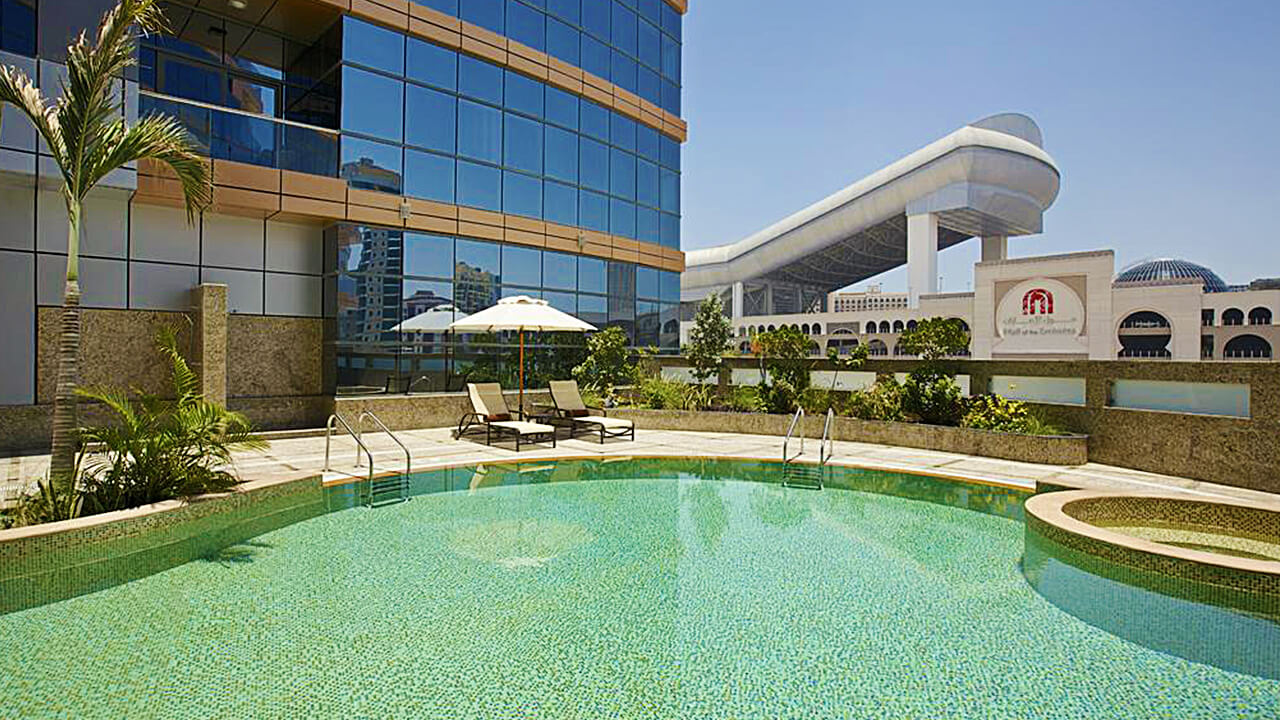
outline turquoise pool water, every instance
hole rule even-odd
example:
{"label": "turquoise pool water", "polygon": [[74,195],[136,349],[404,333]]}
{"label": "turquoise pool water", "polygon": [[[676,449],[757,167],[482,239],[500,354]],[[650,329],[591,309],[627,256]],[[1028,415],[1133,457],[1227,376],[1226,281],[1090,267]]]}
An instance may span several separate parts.
{"label": "turquoise pool water", "polygon": [[1031,590],[1019,570],[1024,530],[1019,520],[952,506],[981,503],[986,510],[1016,516],[1018,511],[995,493],[936,480],[878,480],[884,488],[933,487],[928,502],[872,492],[783,490],[774,485],[656,470],[644,478],[543,482],[554,469],[524,473],[452,473],[443,482],[459,490],[422,495],[400,505],[335,512],[275,531],[202,560],[90,595],[0,616],[0,717],[315,718],[1275,718],[1280,715],[1280,682],[1201,665],[1132,644],[1063,613]]}

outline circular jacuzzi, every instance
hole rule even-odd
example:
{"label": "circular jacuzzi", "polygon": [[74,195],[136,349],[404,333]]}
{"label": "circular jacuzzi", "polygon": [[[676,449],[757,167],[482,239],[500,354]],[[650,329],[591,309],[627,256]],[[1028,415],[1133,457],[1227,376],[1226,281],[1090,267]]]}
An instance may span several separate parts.
{"label": "circular jacuzzi", "polygon": [[1230,670],[1269,677],[1280,677],[1280,507],[1205,501],[1189,497],[1076,490],[1039,494],[1026,501],[1023,571],[1031,585],[1046,599],[1089,623],[1148,647]]}

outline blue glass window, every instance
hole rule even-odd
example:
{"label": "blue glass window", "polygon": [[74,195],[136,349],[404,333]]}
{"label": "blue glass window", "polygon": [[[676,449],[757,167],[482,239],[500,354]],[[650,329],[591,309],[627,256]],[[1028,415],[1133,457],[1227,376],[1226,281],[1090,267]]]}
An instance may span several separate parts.
{"label": "blue glass window", "polygon": [[405,160],[404,194],[444,203],[455,204],[455,158],[422,152],[406,148]]}
{"label": "blue glass window", "polygon": [[459,91],[462,95],[492,103],[501,106],[503,97],[503,70],[495,65],[464,55],[459,55]]}
{"label": "blue glass window", "polygon": [[639,22],[638,27],[638,50],[637,54],[641,63],[655,69],[661,69],[662,51],[661,34],[657,27],[646,22]]}
{"label": "blue glass window", "polygon": [[551,14],[576,25],[580,22],[580,0],[547,0],[547,11]]}
{"label": "blue glass window", "polygon": [[352,67],[344,67],[342,74],[342,129],[396,141],[402,140],[402,110],[404,82]]}
{"label": "blue glass window", "polygon": [[456,148],[457,99],[451,95],[410,84],[406,86],[406,126],[405,139],[406,143],[444,152],[453,153]]}
{"label": "blue glass window", "polygon": [[611,79],[613,83],[631,92],[637,92],[637,64],[633,59],[617,50],[612,50]]}
{"label": "blue glass window", "polygon": [[635,151],[637,144],[637,123],[633,120],[617,113],[611,113],[610,132],[610,143],[616,146],[629,151]]}
{"label": "blue glass window", "polygon": [[352,187],[400,194],[402,187],[402,151],[400,147],[343,135],[340,142],[341,170],[340,174]]}
{"label": "blue glass window", "polygon": [[432,277],[451,279],[454,275],[454,241],[452,237],[410,232],[405,232],[403,262],[405,275]]}
{"label": "blue glass window", "polygon": [[607,262],[601,259],[578,256],[578,288],[580,292],[607,293]]}
{"label": "blue glass window", "polygon": [[505,74],[505,108],[517,111],[540,118],[543,114],[544,94],[544,84],[517,73],[508,70]]}
{"label": "blue glass window", "polygon": [[[635,298],[635,275],[636,265],[629,263],[613,261],[608,263],[609,292],[610,296],[610,311],[612,316],[614,309],[615,300]],[[634,313],[634,306],[629,312]]]}
{"label": "blue glass window", "polygon": [[663,76],[674,82],[680,82],[681,46],[671,39],[664,36],[661,40],[661,65],[660,69]]}
{"label": "blue glass window", "polygon": [[607,45],[584,34],[580,36],[580,52],[582,69],[602,79],[609,80],[611,72],[611,52]]}
{"label": "blue glass window", "polygon": [[677,40],[681,40],[681,16],[675,9],[664,3],[661,9],[661,26],[663,30]]}
{"label": "blue glass window", "polygon": [[643,19],[647,20],[656,26],[660,25],[661,21],[661,10],[664,0],[640,0],[639,7],[640,15]]}
{"label": "blue glass window", "polygon": [[457,90],[458,58],[457,52],[414,38],[408,38],[406,75],[410,79],[450,90]]}
{"label": "blue glass window", "polygon": [[403,75],[404,67],[405,36],[400,33],[371,24],[348,16],[344,18],[342,39],[343,47],[343,59],[399,75]]}
{"label": "blue glass window", "polygon": [[496,168],[459,160],[457,164],[457,204],[501,212],[501,171]]}
{"label": "blue glass window", "polygon": [[458,238],[455,247],[455,280],[461,282],[475,282],[479,280],[501,281],[501,246],[494,243]]}
{"label": "blue glass window", "polygon": [[543,255],[543,286],[547,288],[572,291],[577,289],[577,256],[558,252],[546,251]]}
{"label": "blue glass window", "polygon": [[498,110],[462,99],[459,103],[458,114],[458,153],[463,156],[495,163],[501,163],[502,131],[502,113]]}
{"label": "blue glass window", "polygon": [[679,171],[680,169],[680,146],[676,141],[665,135],[659,135],[660,153],[660,163],[666,167]]}
{"label": "blue glass window", "polygon": [[543,173],[543,128],[542,123],[506,112],[504,120],[505,131],[504,156],[504,165],[538,174]]}
{"label": "blue glass window", "polygon": [[648,126],[641,124],[637,124],[637,141],[636,145],[638,153],[641,157],[656,163],[660,161],[659,139],[659,135],[658,131]]}
{"label": "blue glass window", "polygon": [[579,182],[583,186],[604,192],[609,190],[609,148],[603,144],[585,137],[579,137],[580,163]]}
{"label": "blue glass window", "polygon": [[659,171],[657,165],[642,159],[636,161],[636,199],[639,204],[655,208],[660,206],[660,194]]}
{"label": "blue glass window", "polygon": [[612,3],[612,26],[611,30],[612,44],[616,47],[632,55],[637,55],[637,17],[634,11],[628,9],[617,3]]}
{"label": "blue glass window", "polygon": [[632,200],[636,198],[636,156],[616,148],[612,148],[610,155],[610,193],[616,196]]}
{"label": "blue glass window", "polygon": [[544,184],[544,219],[548,221],[574,227],[578,226],[578,188],[547,180]]}
{"label": "blue glass window", "polygon": [[662,101],[660,104],[664,110],[678,116],[680,115],[680,88],[665,79],[662,83]]}
{"label": "blue glass window", "polygon": [[576,66],[580,64],[579,39],[579,31],[553,18],[547,18],[546,35],[547,53],[566,62]]}
{"label": "blue glass window", "polygon": [[459,16],[464,20],[475,24],[499,34],[505,34],[504,19],[504,8],[505,0],[460,0],[460,11]]}
{"label": "blue glass window", "polygon": [[663,271],[659,271],[660,275],[660,299],[664,302],[675,303],[680,301],[681,289],[681,276],[679,272]]}
{"label": "blue glass window", "polygon": [[636,232],[636,213],[634,203],[623,200],[612,198],[610,209],[610,232],[615,235],[631,238],[635,238]]}
{"label": "blue glass window", "polygon": [[554,87],[546,86],[545,91],[545,120],[575,130],[579,128],[579,102],[578,97]]}
{"label": "blue glass window", "polygon": [[583,99],[580,104],[581,110],[581,132],[585,134],[607,142],[610,134],[610,111],[590,101]]}
{"label": "blue glass window", "polygon": [[581,25],[585,30],[603,41],[609,41],[611,34],[611,12],[612,2],[604,0],[588,0],[582,3],[581,14]]}
{"label": "blue glass window", "polygon": [[509,285],[519,285],[539,288],[543,285],[542,274],[542,251],[536,249],[505,244],[502,248],[502,260],[504,271],[502,277],[502,283]]}
{"label": "blue glass window", "polygon": [[539,51],[546,50],[545,20],[543,14],[519,2],[507,2],[506,13],[507,37]]}
{"label": "blue glass window", "polygon": [[573,315],[577,315],[577,294],[570,292],[556,292],[543,290],[542,296],[551,307]]}
{"label": "blue glass window", "polygon": [[661,244],[667,247],[675,249],[680,249],[680,243],[679,217],[664,213],[660,213]]}
{"label": "blue glass window", "polygon": [[579,293],[578,298],[578,317],[589,323],[601,328],[607,325],[608,317],[608,302],[606,297],[595,295],[586,295]]}
{"label": "blue glass window", "polygon": [[609,232],[608,214],[609,205],[607,196],[585,190],[579,190],[579,226],[601,232]]}
{"label": "blue glass window", "polygon": [[660,291],[660,287],[659,270],[654,268],[637,266],[636,295],[639,298],[653,300],[659,300],[661,296]]}
{"label": "blue glass window", "polygon": [[661,101],[661,80],[656,72],[646,67],[642,66],[638,68],[637,77],[637,88],[636,93],[642,98],[656,105],[660,105]]}
{"label": "blue glass window", "polygon": [[679,214],[680,209],[680,193],[679,176],[669,170],[660,169],[660,209],[667,212]]}
{"label": "blue glass window", "polygon": [[258,118],[223,112],[213,112],[211,132],[212,152],[215,157],[230,160],[269,167],[274,167],[276,163],[276,124],[264,118]]}
{"label": "blue glass window", "polygon": [[661,244],[659,215],[658,210],[642,207],[636,207],[636,240],[657,244]]}
{"label": "blue glass window", "polygon": [[545,172],[547,176],[573,183],[578,182],[578,136],[573,133],[550,126],[546,126],[544,131],[545,143]]}
{"label": "blue glass window", "polygon": [[511,171],[503,171],[503,212],[510,214],[538,218],[542,218],[542,181],[537,178]]}

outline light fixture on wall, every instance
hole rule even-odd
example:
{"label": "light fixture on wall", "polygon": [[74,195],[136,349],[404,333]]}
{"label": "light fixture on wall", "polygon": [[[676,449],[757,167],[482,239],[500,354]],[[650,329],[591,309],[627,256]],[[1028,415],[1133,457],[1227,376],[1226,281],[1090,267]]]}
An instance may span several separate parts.
{"label": "light fixture on wall", "polygon": [[232,8],[238,10],[243,10],[247,7],[248,3],[244,0],[228,0],[228,5]]}

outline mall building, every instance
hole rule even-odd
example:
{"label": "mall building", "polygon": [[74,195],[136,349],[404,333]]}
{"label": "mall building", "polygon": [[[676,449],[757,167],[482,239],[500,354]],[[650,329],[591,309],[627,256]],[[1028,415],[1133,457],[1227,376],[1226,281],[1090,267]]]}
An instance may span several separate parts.
{"label": "mall building", "polygon": [[[212,161],[213,205],[189,224],[176,181],[154,162],[123,169],[108,176],[86,203],[81,269],[84,303],[84,383],[154,387],[165,378],[151,347],[157,326],[178,323],[200,344],[213,316],[224,316],[227,402],[269,426],[322,424],[335,394],[352,391],[458,390],[467,379],[514,377],[514,339],[503,336],[444,337],[438,330],[509,295],[534,295],[597,326],[621,326],[636,345],[678,348],[681,147],[688,132],[681,115],[682,0],[175,0],[162,3],[172,32],[141,39],[139,66],[120,85],[127,118],[162,112],[183,122]],[[26,119],[6,106],[0,131],[0,333],[0,406],[15,423],[44,423],[53,399],[58,316],[66,262],[66,221],[58,174]],[[48,95],[57,93],[67,43],[84,28],[93,28],[113,0],[5,0],[0,18],[0,62],[22,68]],[[580,349],[581,338],[532,337],[535,365],[561,342]]]}
{"label": "mall building", "polygon": [[[873,356],[909,357],[898,343],[902,333],[928,317],[958,318],[971,332],[969,355],[976,359],[1271,360],[1280,340],[1280,328],[1271,323],[1280,309],[1280,281],[1262,279],[1246,285],[1229,285],[1208,268],[1178,259],[1150,259],[1117,272],[1112,250],[1013,258],[1007,252],[1012,238],[1040,233],[1043,214],[1057,197],[1060,175],[1055,161],[1044,151],[1041,129],[1027,116],[1005,113],[970,124],[836,193],[736,243],[689,252],[682,284],[686,333],[696,304],[710,294],[720,294],[731,316],[741,352],[748,352],[752,334],[788,325],[813,337],[820,353],[866,345]],[[981,259],[974,267],[972,292],[939,293],[937,252],[973,238],[981,243]],[[840,290],[905,264],[909,291],[889,294],[874,285],[859,293]]]}

